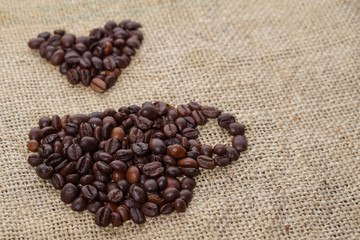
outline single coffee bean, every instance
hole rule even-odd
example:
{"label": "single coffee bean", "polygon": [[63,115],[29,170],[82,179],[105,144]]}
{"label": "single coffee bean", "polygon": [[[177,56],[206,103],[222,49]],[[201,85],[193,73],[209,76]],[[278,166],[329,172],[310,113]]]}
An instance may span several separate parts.
{"label": "single coffee bean", "polygon": [[140,203],[144,203],[146,200],[146,193],[144,189],[134,184],[130,186],[129,192],[130,196],[136,201],[134,202]]}
{"label": "single coffee bean", "polygon": [[38,151],[39,146],[39,142],[36,140],[29,140],[27,144],[28,149],[32,152],[34,152]]}
{"label": "single coffee bean", "polygon": [[113,156],[115,160],[127,161],[133,158],[133,152],[129,149],[121,149],[117,151]]}
{"label": "single coffee bean", "polygon": [[39,38],[42,38],[46,40],[50,37],[50,33],[48,32],[43,32],[39,34],[38,35],[37,37]]}
{"label": "single coffee bean", "polygon": [[222,155],[221,156],[226,154],[226,146],[222,144],[216,144],[213,148],[214,153],[218,155]]}
{"label": "single coffee bean", "polygon": [[191,101],[190,103],[189,101],[188,107],[193,111],[197,110],[201,110],[202,107],[199,103]]}
{"label": "single coffee bean", "polygon": [[120,144],[118,140],[114,138],[111,138],[106,141],[104,149],[106,153],[113,154],[120,148]]}
{"label": "single coffee bean", "polygon": [[237,150],[233,147],[229,147],[231,146],[227,147],[226,148],[227,152],[226,155],[231,161],[235,161],[238,160],[240,155]]}
{"label": "single coffee bean", "polygon": [[74,43],[75,39],[73,35],[69,34],[64,34],[61,38],[61,45],[65,48],[71,48]]}
{"label": "single coffee bean", "polygon": [[103,207],[103,204],[99,201],[94,201],[90,203],[89,203],[87,207],[88,211],[94,214],[96,213],[99,208]]}
{"label": "single coffee bean", "polygon": [[164,172],[164,168],[160,162],[150,162],[152,163],[145,164],[142,170],[145,175],[149,177],[156,177],[163,173]]}
{"label": "single coffee bean", "polygon": [[197,168],[198,166],[198,164],[196,160],[188,157],[187,158],[183,158],[178,161],[177,160],[177,165],[184,168]]}
{"label": "single coffee bean", "polygon": [[218,125],[223,128],[228,129],[230,124],[233,123],[235,123],[235,119],[233,115],[226,113],[224,113],[220,115],[217,120],[218,121]]}
{"label": "single coffee bean", "polygon": [[41,164],[37,166],[36,171],[37,174],[40,178],[45,179],[50,179],[54,173],[54,171],[53,167],[50,166],[46,166],[45,164]]}
{"label": "single coffee bean", "polygon": [[28,163],[33,166],[37,166],[41,164],[42,162],[42,160],[38,154],[33,154],[29,156],[28,159]]}
{"label": "single coffee bean", "polygon": [[90,88],[96,92],[101,93],[105,92],[106,90],[106,83],[102,80],[98,78],[93,78],[95,79],[92,79],[90,86]]}
{"label": "single coffee bean", "polygon": [[149,217],[154,217],[159,215],[159,209],[157,205],[151,202],[146,202],[141,206],[141,210],[143,214]]}
{"label": "single coffee bean", "polygon": [[157,180],[151,179],[149,179],[145,181],[144,186],[145,191],[150,192],[156,192],[158,189],[158,185],[156,181]]}
{"label": "single coffee bean", "polygon": [[200,167],[201,167],[205,169],[213,169],[215,166],[215,162],[213,158],[205,155],[201,155],[197,157],[197,161]]}
{"label": "single coffee bean", "polygon": [[216,156],[214,159],[215,163],[220,166],[225,166],[229,164],[231,160],[225,155],[223,156]]}
{"label": "single coffee bean", "polygon": [[111,222],[114,227],[117,227],[121,225],[122,224],[122,220],[120,214],[116,213],[117,212],[112,212],[111,215]]}
{"label": "single coffee bean", "polygon": [[168,166],[165,171],[165,173],[167,176],[178,177],[181,175],[182,175],[181,169],[179,167],[173,166]]}
{"label": "single coffee bean", "polygon": [[200,125],[204,125],[206,123],[207,119],[202,113],[200,110],[195,110],[191,112],[191,115],[194,120],[196,123],[196,124]]}
{"label": "single coffee bean", "polygon": [[181,169],[183,174],[188,177],[197,177],[195,176],[199,175],[200,171],[199,173],[199,169],[195,168],[183,168]]}
{"label": "single coffee bean", "polygon": [[114,170],[112,174],[112,178],[114,182],[118,182],[120,180],[125,179],[125,175],[124,172],[118,171],[119,170]]}
{"label": "single coffee bean", "polygon": [[172,202],[181,195],[179,195],[179,190],[175,188],[171,187],[169,188],[167,188],[163,191],[162,196],[165,200],[167,202]]}
{"label": "single coffee bean", "polygon": [[98,195],[98,190],[92,185],[86,185],[81,188],[81,190],[82,196],[90,201],[92,201],[96,199]]}
{"label": "single coffee bean", "polygon": [[61,194],[61,200],[66,203],[70,203],[75,200],[75,199],[78,195],[79,191],[78,187],[71,183],[67,183],[62,189]]}
{"label": "single coffee bean", "polygon": [[178,159],[183,158],[187,157],[186,156],[186,149],[180,145],[178,144],[173,144],[175,145],[168,146],[167,149],[169,155],[173,157]]}
{"label": "single coffee bean", "polygon": [[107,194],[109,201],[116,203],[120,202],[123,198],[124,197],[123,192],[119,189],[114,189],[112,190]]}
{"label": "single coffee bean", "polygon": [[80,212],[83,211],[87,208],[87,204],[86,200],[82,197],[77,197],[72,203],[71,209],[74,211]]}
{"label": "single coffee bean", "polygon": [[58,190],[60,190],[64,187],[65,183],[65,179],[59,174],[54,174],[51,179],[51,182],[54,188]]}
{"label": "single coffee bean", "polygon": [[245,137],[246,136],[240,135],[235,136],[232,140],[232,145],[238,152],[242,152],[246,150],[247,150],[247,141]]}
{"label": "single coffee bean", "polygon": [[65,132],[70,135],[75,135],[77,134],[79,129],[78,125],[77,125],[73,123],[66,123],[64,129]]}
{"label": "single coffee bean", "polygon": [[186,202],[181,198],[177,198],[174,202],[174,207],[177,212],[185,212],[186,210]]}
{"label": "single coffee bean", "polygon": [[201,112],[202,110],[203,115],[209,118],[218,118],[216,117],[220,116],[221,113],[222,112],[213,107],[207,106],[203,106]]}
{"label": "single coffee bean", "polygon": [[163,214],[169,214],[173,212],[174,210],[174,208],[173,203],[167,203],[163,205],[160,208],[160,213]]}
{"label": "single coffee bean", "polygon": [[107,164],[105,162],[99,161],[97,162],[96,162],[98,170],[102,172],[104,174],[110,174],[112,172],[112,168]]}
{"label": "single coffee bean", "polygon": [[125,131],[120,127],[117,127],[113,128],[113,129],[111,133],[111,138],[118,139],[116,140],[122,141],[125,135]]}
{"label": "single coffee bean", "polygon": [[51,57],[50,61],[52,65],[57,66],[64,62],[65,52],[62,50],[60,49],[56,51]]}
{"label": "single coffee bean", "polygon": [[213,150],[211,146],[207,145],[203,145],[201,148],[200,153],[202,155],[207,155],[205,156],[211,157],[213,153]]}
{"label": "single coffee bean", "polygon": [[56,167],[58,165],[62,162],[62,157],[61,155],[57,153],[55,153],[51,154],[45,161],[45,164],[52,167]]}
{"label": "single coffee bean", "polygon": [[92,183],[95,179],[93,175],[87,174],[88,175],[83,175],[80,179],[80,184],[84,186],[89,184],[93,184]]}
{"label": "single coffee bean", "polygon": [[186,177],[182,179],[181,182],[181,188],[183,189],[187,189],[191,191],[195,188],[196,184],[195,180],[192,178]]}
{"label": "single coffee bean", "polygon": [[130,187],[130,183],[127,180],[123,179],[118,181],[116,182],[118,183],[116,183],[120,190],[125,194],[129,191]]}
{"label": "single coffee bean", "polygon": [[138,167],[134,166],[130,166],[126,172],[126,179],[132,184],[136,183],[138,182],[140,177],[140,173]]}
{"label": "single coffee bean", "polygon": [[192,192],[190,190],[186,189],[182,189],[180,192],[180,198],[182,198],[188,205],[191,200],[192,198]]}
{"label": "single coffee bean", "polygon": [[34,129],[33,127],[29,133],[29,139],[31,140],[35,139],[34,140],[40,141],[42,139],[42,135],[41,131],[39,127],[35,127]]}
{"label": "single coffee bean", "polygon": [[168,183],[167,180],[168,179],[164,176],[159,176],[161,177],[157,178],[157,181],[160,192],[161,191],[165,189]]}
{"label": "single coffee bean", "polygon": [[134,154],[139,157],[144,156],[148,153],[149,149],[149,148],[148,144],[141,142],[136,142],[135,144],[134,142],[132,146]]}
{"label": "single coffee bean", "polygon": [[38,49],[40,46],[45,40],[44,38],[39,37],[37,38],[32,39],[28,42],[28,46],[33,49]]}
{"label": "single coffee bean", "polygon": [[233,136],[240,135],[244,135],[245,131],[245,126],[239,123],[235,123],[237,122],[229,124],[229,126],[228,130],[229,134]]}
{"label": "single coffee bean", "polygon": [[165,135],[165,136],[170,138],[175,137],[175,136],[177,132],[177,128],[175,124],[168,124],[164,126],[163,131]]}
{"label": "single coffee bean", "polygon": [[109,208],[105,207],[101,207],[96,211],[95,216],[95,222],[98,226],[105,227],[109,225],[111,221],[111,210]]}
{"label": "single coffee bean", "polygon": [[79,78],[81,82],[84,86],[90,86],[91,80],[92,80],[91,77],[91,72],[87,69],[81,69],[79,74]]}
{"label": "single coffee bean", "polygon": [[141,224],[145,222],[145,217],[141,210],[138,208],[130,208],[130,214],[129,214],[131,219],[132,219],[134,223]]}
{"label": "single coffee bean", "polygon": [[38,124],[39,122],[39,126],[40,128],[49,127],[51,126],[51,119],[47,117],[42,117],[41,119],[40,117]]}
{"label": "single coffee bean", "polygon": [[193,128],[185,128],[182,133],[184,137],[186,137],[190,139],[194,139],[197,138],[199,133],[198,130],[197,130]]}
{"label": "single coffee bean", "polygon": [[[65,177],[70,174],[74,172],[75,171],[75,167],[76,163],[74,162],[68,162],[64,167],[63,166],[59,172],[63,177]],[[60,164],[56,167],[60,167],[58,166],[63,164],[62,163]]]}
{"label": "single coffee bean", "polygon": [[45,159],[46,158],[51,155],[54,151],[52,146],[49,144],[42,144],[39,148],[38,150],[39,152],[40,157]]}
{"label": "single coffee bean", "polygon": [[108,165],[113,169],[121,172],[126,172],[127,170],[127,166],[123,161],[115,160],[113,161]]}

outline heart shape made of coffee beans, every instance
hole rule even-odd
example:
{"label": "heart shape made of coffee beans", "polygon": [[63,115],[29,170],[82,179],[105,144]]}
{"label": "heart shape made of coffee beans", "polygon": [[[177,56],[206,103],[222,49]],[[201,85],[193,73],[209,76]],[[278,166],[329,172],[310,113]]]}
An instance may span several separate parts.
{"label": "heart shape made of coffee beans", "polygon": [[[214,107],[204,106],[194,102],[175,108],[163,102],[146,102],[139,106],[120,107],[117,111],[110,108],[102,112],[94,112],[87,115],[83,114],[65,115],[61,118],[57,115],[39,118],[39,127],[32,128],[29,134],[28,149],[33,152],[39,152],[28,157],[29,164],[36,167],[36,174],[43,179],[51,179],[52,186],[56,189],[61,190],[60,197],[62,201],[71,205],[72,210],[80,212],[86,209],[95,214],[95,223],[100,226],[105,227],[109,225],[118,226],[129,219],[138,224],[145,223],[145,216],[154,217],[160,214],[170,214],[175,210],[179,212],[184,212],[192,198],[192,192],[196,185],[194,178],[201,173],[198,168],[213,169],[217,166],[225,166],[239,158],[239,154],[247,149],[247,144],[244,125],[236,122],[234,116],[228,113],[222,113]],[[217,144],[213,147],[206,145],[201,145],[196,139],[199,134],[196,125],[204,125],[208,118],[217,118],[219,126],[228,130],[229,134],[233,136],[232,146]]]}
{"label": "heart shape made of coffee beans", "polygon": [[69,83],[75,85],[81,82],[84,86],[88,86],[96,92],[103,93],[114,85],[121,73],[121,69],[125,68],[130,64],[131,56],[134,56],[143,39],[143,34],[137,29],[141,27],[140,24],[129,20],[125,20],[117,24],[113,21],[108,21],[103,28],[96,28],[92,30],[88,36],[83,36],[77,37],[72,34],[68,34],[63,30],[55,30],[53,36],[48,32],[39,33],[37,38],[33,38],[28,42],[28,46],[33,49],[39,49],[39,54],[53,65],[58,66],[61,74],[66,74]]}

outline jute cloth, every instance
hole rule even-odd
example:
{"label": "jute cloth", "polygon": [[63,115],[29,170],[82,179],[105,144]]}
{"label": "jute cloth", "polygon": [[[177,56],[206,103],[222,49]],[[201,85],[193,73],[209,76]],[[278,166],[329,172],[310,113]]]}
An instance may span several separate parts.
{"label": "jute cloth", "polygon": [[[36,0],[18,1],[0,0],[0,71],[1,75],[0,155],[0,239],[24,238],[29,239],[360,239],[359,103],[360,73],[360,2],[355,0],[323,1],[318,0],[298,1],[271,0],[255,1],[228,0],[134,1],[99,0],[85,1],[46,1]],[[150,219],[143,225],[137,225],[129,221],[119,228],[101,228],[95,225],[92,214],[88,212],[77,213],[60,201],[59,194],[48,182],[41,180],[27,161],[29,153],[26,148],[28,130],[36,126],[41,116],[85,113],[161,99],[175,106],[194,100],[201,104],[214,106],[231,113],[246,126],[249,148],[238,161],[226,167],[209,171],[203,170],[197,181],[193,200],[185,213],[175,213]],[[27,41],[41,32],[62,28],[77,35],[87,35],[92,28],[102,26],[110,19],[118,21],[129,19],[142,23],[145,40],[131,64],[122,74],[119,82],[109,91],[102,95],[80,85],[71,86],[58,70],[40,57],[37,51],[28,48]],[[202,144],[229,143],[231,138],[213,120],[199,130]]]}

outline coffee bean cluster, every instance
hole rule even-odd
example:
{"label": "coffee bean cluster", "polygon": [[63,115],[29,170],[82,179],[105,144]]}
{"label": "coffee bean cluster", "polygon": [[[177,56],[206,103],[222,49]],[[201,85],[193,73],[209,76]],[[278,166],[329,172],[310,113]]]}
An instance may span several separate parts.
{"label": "coffee bean cluster", "polygon": [[53,66],[59,66],[59,70],[61,74],[66,74],[69,83],[75,85],[81,82],[84,86],[88,86],[96,92],[102,93],[113,86],[116,82],[121,73],[121,69],[125,68],[130,64],[131,56],[134,56],[143,39],[143,34],[137,29],[141,27],[140,24],[129,20],[125,20],[117,24],[113,21],[108,21],[104,27],[91,30],[89,36],[84,36],[76,37],[75,35],[66,33],[64,30],[55,30],[53,36],[48,32],[39,33],[37,38],[33,38],[28,42],[28,46],[33,49],[39,49],[40,56],[49,61]]}
{"label": "coffee bean cluster", "polygon": [[[36,172],[39,177],[50,180],[55,189],[61,190],[61,200],[71,205],[72,210],[81,212],[86,209],[95,215],[95,221],[97,225],[104,227],[109,225],[118,226],[129,219],[138,224],[145,223],[145,217],[154,217],[160,214],[169,214],[174,211],[181,212],[185,211],[193,196],[192,192],[196,185],[194,178],[200,174],[199,168],[212,169],[218,166],[225,166],[239,158],[239,154],[247,149],[247,142],[244,136],[245,129],[243,125],[236,122],[234,116],[228,113],[222,113],[214,107],[204,106],[194,102],[175,108],[163,102],[146,102],[139,106],[120,107],[118,111],[109,108],[102,112],[94,112],[88,115],[80,114],[46,117],[42,117],[39,121],[39,127],[32,128],[29,134],[28,149],[33,152],[39,152],[28,157],[29,164],[36,167]],[[196,125],[204,125],[208,118],[217,118],[219,126],[226,129],[233,137],[231,146],[217,144],[213,147],[206,145],[201,145],[196,139],[199,134]]]}

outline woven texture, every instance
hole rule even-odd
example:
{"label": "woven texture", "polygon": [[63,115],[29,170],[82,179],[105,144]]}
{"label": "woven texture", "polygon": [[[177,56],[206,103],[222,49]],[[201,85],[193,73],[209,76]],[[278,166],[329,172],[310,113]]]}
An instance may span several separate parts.
{"label": "woven texture", "polygon": [[[34,0],[16,1],[0,0],[0,74],[0,102],[2,111],[0,117],[0,239],[28,238],[33,239],[277,239],[360,239],[360,169],[359,165],[360,105],[360,17],[360,2],[355,0],[313,1],[279,0],[247,1],[233,0],[223,1],[207,0],[201,1],[185,0],[117,1],[113,0],[49,1]],[[85,113],[156,100],[161,100],[176,106],[193,100],[205,105],[210,105],[234,114],[238,121],[246,124],[249,149],[238,160],[226,167],[209,171],[203,170],[197,181],[193,200],[185,213],[176,213],[151,219],[139,226],[130,221],[117,228],[101,228],[96,226],[90,212],[77,213],[60,201],[59,192],[53,189],[51,183],[41,180],[26,160],[29,154],[26,148],[27,134],[41,116]],[[144,40],[140,50],[115,86],[102,95],[80,85],[71,86],[58,70],[40,57],[37,51],[28,48],[27,41],[43,31],[51,31],[60,28],[77,35],[87,35],[92,28],[103,26],[107,20],[119,21],[129,19],[143,23]],[[230,137],[213,120],[200,129],[200,140],[203,144],[230,143]]]}

